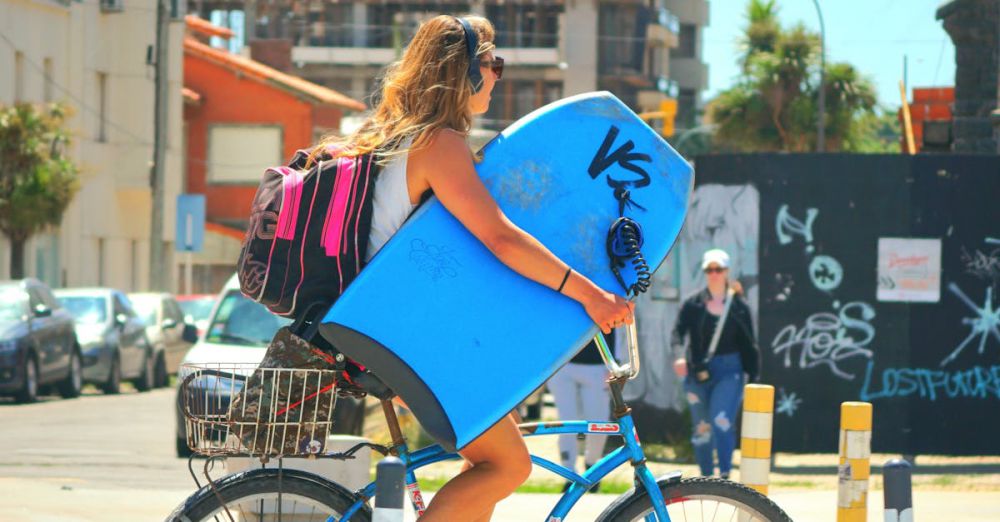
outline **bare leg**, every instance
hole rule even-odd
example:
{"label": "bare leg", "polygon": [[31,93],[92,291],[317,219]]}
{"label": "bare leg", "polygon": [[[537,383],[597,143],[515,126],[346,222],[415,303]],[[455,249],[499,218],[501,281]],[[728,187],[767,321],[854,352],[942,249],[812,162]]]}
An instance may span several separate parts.
{"label": "bare leg", "polygon": [[446,484],[434,497],[423,517],[421,522],[488,521],[496,503],[508,496],[526,480],[531,471],[531,461],[522,437],[512,417],[508,415],[478,438],[464,448],[460,453],[466,460],[466,465],[462,472]]}

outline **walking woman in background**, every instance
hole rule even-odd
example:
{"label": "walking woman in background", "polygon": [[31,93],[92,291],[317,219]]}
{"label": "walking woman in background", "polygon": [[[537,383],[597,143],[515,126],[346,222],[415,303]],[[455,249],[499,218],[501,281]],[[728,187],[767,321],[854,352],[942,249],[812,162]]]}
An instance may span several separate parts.
{"label": "walking woman in background", "polygon": [[729,478],[736,439],[734,423],[742,398],[745,373],[748,382],[755,382],[759,374],[759,352],[754,334],[750,310],[738,289],[738,283],[729,283],[729,255],[721,249],[712,249],[704,253],[701,267],[706,276],[707,286],[689,298],[683,304],[671,340],[675,358],[674,369],[677,375],[684,378],[684,386],[691,413],[693,446],[696,459],[703,476],[712,476],[715,470],[713,451],[717,454],[720,477]]}

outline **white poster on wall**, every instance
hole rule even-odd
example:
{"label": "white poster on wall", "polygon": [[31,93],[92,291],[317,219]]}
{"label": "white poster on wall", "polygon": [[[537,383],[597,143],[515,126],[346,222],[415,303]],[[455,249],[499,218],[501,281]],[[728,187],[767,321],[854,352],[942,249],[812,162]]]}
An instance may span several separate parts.
{"label": "white poster on wall", "polygon": [[938,302],[940,298],[941,254],[941,239],[889,238],[879,238],[878,247],[878,275],[877,298],[880,301],[913,302]]}

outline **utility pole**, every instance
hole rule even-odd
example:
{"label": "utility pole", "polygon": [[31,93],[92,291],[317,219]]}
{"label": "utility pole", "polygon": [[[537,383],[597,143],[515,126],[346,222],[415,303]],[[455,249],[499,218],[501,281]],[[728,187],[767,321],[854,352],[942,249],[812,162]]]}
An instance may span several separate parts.
{"label": "utility pole", "polygon": [[156,0],[155,84],[154,119],[154,139],[151,175],[150,180],[152,207],[150,242],[150,268],[149,289],[156,291],[166,290],[166,266],[163,239],[165,172],[166,145],[168,122],[167,104],[168,100],[168,59],[169,15],[166,4],[167,0]]}
{"label": "utility pole", "polygon": [[817,140],[817,152],[825,152],[825,51],[825,28],[822,14],[818,0],[812,0],[815,6],[819,17],[821,42],[821,59],[820,82],[818,97],[818,116],[817,131],[818,135]]}

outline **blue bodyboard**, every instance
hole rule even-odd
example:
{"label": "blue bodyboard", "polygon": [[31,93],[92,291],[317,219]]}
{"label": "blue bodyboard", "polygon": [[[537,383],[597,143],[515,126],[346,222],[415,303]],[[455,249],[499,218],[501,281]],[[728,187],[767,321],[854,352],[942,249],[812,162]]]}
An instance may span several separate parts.
{"label": "blue bodyboard", "polygon": [[[504,265],[433,197],[422,205],[371,261],[321,321],[320,331],[335,347],[366,366],[404,399],[428,433],[449,450],[461,449],[503,417],[579,351],[598,332],[581,305],[556,291],[527,279]],[[682,227],[693,182],[692,168],[651,128],[611,93],[599,92],[572,96],[541,108],[520,119],[486,145],[477,172],[506,215],[574,269],[607,290],[623,296],[627,293],[612,273],[606,243],[609,228],[622,212],[640,224],[644,238],[642,252],[651,267],[660,266]],[[614,193],[628,190],[627,205]],[[623,273],[627,283],[636,276],[626,268]]]}

